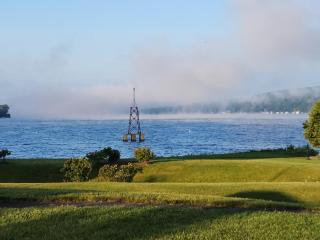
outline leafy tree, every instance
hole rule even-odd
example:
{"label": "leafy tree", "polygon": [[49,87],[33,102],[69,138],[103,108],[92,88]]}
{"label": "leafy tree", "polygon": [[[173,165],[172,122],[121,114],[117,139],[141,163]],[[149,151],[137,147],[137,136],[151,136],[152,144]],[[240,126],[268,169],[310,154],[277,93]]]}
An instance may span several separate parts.
{"label": "leafy tree", "polygon": [[0,105],[0,118],[3,117],[7,118],[11,116],[10,115],[8,112],[9,110],[9,106],[5,104],[6,105]]}
{"label": "leafy tree", "polygon": [[305,137],[313,147],[319,148],[320,146],[320,100],[316,102],[312,108],[310,114],[309,112],[309,117],[307,121],[305,122],[303,126],[304,128],[304,135]]}
{"label": "leafy tree", "polygon": [[94,165],[100,165],[116,163],[120,158],[120,152],[117,150],[110,147],[97,151],[93,152],[87,154],[86,157],[92,161]]}
{"label": "leafy tree", "polygon": [[112,163],[118,162],[120,159],[120,151],[115,149],[111,149],[110,147],[109,154],[109,162]]}
{"label": "leafy tree", "polygon": [[9,106],[6,104],[4,105],[0,105],[0,114],[6,114],[9,110]]}
{"label": "leafy tree", "polygon": [[11,155],[11,151],[10,151],[7,149],[2,149],[4,150],[0,150],[0,160],[1,158],[3,162],[5,162],[5,158],[10,155]]}

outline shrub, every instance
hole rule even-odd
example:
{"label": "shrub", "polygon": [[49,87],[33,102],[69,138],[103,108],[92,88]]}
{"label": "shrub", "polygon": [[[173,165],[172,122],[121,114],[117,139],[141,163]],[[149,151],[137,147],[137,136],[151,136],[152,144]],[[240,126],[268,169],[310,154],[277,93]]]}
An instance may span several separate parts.
{"label": "shrub", "polygon": [[134,154],[137,161],[142,162],[147,162],[155,158],[156,157],[154,153],[148,148],[146,147],[142,147],[144,148],[139,148],[135,149]]}
{"label": "shrub", "polygon": [[119,169],[120,170],[116,172],[115,179],[116,181],[125,182],[132,182],[132,181],[134,177],[138,172],[142,172],[142,168],[135,165],[131,163],[126,164],[128,165],[121,165]]}
{"label": "shrub", "polygon": [[116,165],[105,165],[99,169],[99,176],[98,174],[99,179],[101,179],[105,181],[114,181],[114,176],[115,176],[117,171],[119,170],[119,166],[115,164]]}
{"label": "shrub", "polygon": [[137,173],[142,171],[142,168],[135,165],[131,163],[126,164],[128,165],[120,165],[116,164],[110,165],[105,165],[99,169],[99,179],[103,181],[120,182],[132,182],[132,181],[134,177]]}
{"label": "shrub", "polygon": [[253,153],[271,153],[275,154],[279,156],[288,156],[297,157],[314,156],[318,155],[318,151],[312,148],[308,145],[297,147],[293,145],[289,145],[285,148],[268,149],[256,150],[251,150],[248,152]]}
{"label": "shrub", "polygon": [[314,150],[316,149],[310,148],[310,146],[308,145],[300,147],[296,147],[293,145],[289,145],[285,150],[290,153],[293,153],[300,156],[314,156],[318,155],[318,151]]}
{"label": "shrub", "polygon": [[2,149],[4,150],[0,150],[0,160],[1,158],[3,162],[5,162],[5,158],[10,155],[11,155],[11,151],[10,151],[7,149]]}
{"label": "shrub", "polygon": [[91,160],[94,165],[101,165],[115,163],[120,160],[120,152],[117,150],[113,149],[110,147],[109,147],[101,150],[89,153],[85,156],[90,160]]}
{"label": "shrub", "polygon": [[78,182],[87,181],[89,178],[90,174],[92,170],[92,164],[90,160],[86,158],[80,158],[78,159],[71,159],[67,160],[64,162],[64,166],[62,170],[64,173],[64,181],[71,182]]}
{"label": "shrub", "polygon": [[295,146],[291,144],[290,146],[289,144],[285,150],[289,152],[294,152],[296,148],[295,147]]}

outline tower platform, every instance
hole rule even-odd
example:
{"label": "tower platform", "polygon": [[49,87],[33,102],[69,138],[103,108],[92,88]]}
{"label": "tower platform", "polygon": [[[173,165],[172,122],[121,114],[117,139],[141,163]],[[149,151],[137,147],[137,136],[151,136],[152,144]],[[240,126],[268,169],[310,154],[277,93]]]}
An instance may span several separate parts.
{"label": "tower platform", "polygon": [[127,133],[123,135],[123,141],[126,142],[130,141],[133,142],[139,141],[140,142],[144,141],[145,139],[144,133],[142,133],[140,124],[139,109],[137,105],[136,106],[135,92],[135,88],[133,88],[133,102],[131,108],[130,106],[129,122],[128,129]]}

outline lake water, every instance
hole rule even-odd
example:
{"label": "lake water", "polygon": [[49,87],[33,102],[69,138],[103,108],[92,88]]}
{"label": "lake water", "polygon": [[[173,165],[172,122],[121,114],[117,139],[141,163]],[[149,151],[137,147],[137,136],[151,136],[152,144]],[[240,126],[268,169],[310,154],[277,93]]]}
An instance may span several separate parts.
{"label": "lake water", "polygon": [[162,119],[142,120],[141,124],[147,140],[142,143],[121,142],[122,134],[126,132],[128,121],[124,120],[75,121],[71,120],[63,121],[28,120],[0,119],[0,148],[9,148],[12,152],[12,158],[62,158],[82,156],[89,152],[108,146],[119,149],[123,157],[131,157],[135,148],[142,146],[148,146],[159,156],[164,156],[211,153],[222,153],[244,151],[254,149],[287,147],[290,143],[297,146],[306,145],[303,135],[302,124],[307,116],[286,116],[272,117],[260,114],[252,116],[212,116],[208,118],[183,120],[168,120]]}

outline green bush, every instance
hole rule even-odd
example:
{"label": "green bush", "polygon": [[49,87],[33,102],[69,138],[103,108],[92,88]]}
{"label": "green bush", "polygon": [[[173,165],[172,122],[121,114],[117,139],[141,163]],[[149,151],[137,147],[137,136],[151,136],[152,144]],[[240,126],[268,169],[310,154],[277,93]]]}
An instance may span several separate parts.
{"label": "green bush", "polygon": [[248,152],[253,153],[271,153],[278,154],[280,157],[281,155],[288,156],[299,157],[314,156],[318,155],[318,151],[312,148],[308,145],[297,147],[293,145],[289,145],[285,148],[268,149],[256,150],[251,150]]}
{"label": "green bush", "polygon": [[311,149],[309,145],[308,145],[300,147],[296,147],[293,145],[289,145],[285,150],[290,153],[294,153],[301,156],[316,156],[318,155],[318,151],[312,148]]}
{"label": "green bush", "polygon": [[114,181],[114,176],[115,176],[117,171],[119,170],[119,166],[115,164],[116,165],[105,165],[99,169],[99,174],[98,176],[99,180],[108,181]]}
{"label": "green bush", "polygon": [[0,150],[0,160],[1,158],[3,162],[5,162],[5,158],[10,155],[11,155],[11,151],[10,151],[7,149],[2,149],[4,150]]}
{"label": "green bush", "polygon": [[116,164],[110,165],[105,165],[99,169],[99,180],[105,181],[118,182],[132,182],[132,181],[134,177],[137,173],[142,171],[142,168],[135,165],[131,163],[126,164],[128,165],[120,165]]}
{"label": "green bush", "polygon": [[139,148],[135,149],[134,154],[135,157],[137,161],[142,162],[147,162],[155,158],[156,156],[149,148],[145,147],[141,148]]}
{"label": "green bush", "polygon": [[106,164],[112,164],[118,162],[120,158],[120,152],[117,150],[110,147],[109,147],[101,150],[89,153],[85,156],[90,160],[91,160],[94,165],[96,165],[100,166]]}
{"label": "green bush", "polygon": [[64,174],[64,181],[69,182],[77,182],[88,181],[89,179],[90,174],[92,170],[92,164],[90,160],[86,158],[80,158],[78,159],[71,159],[67,160],[64,162],[64,166],[62,170]]}

